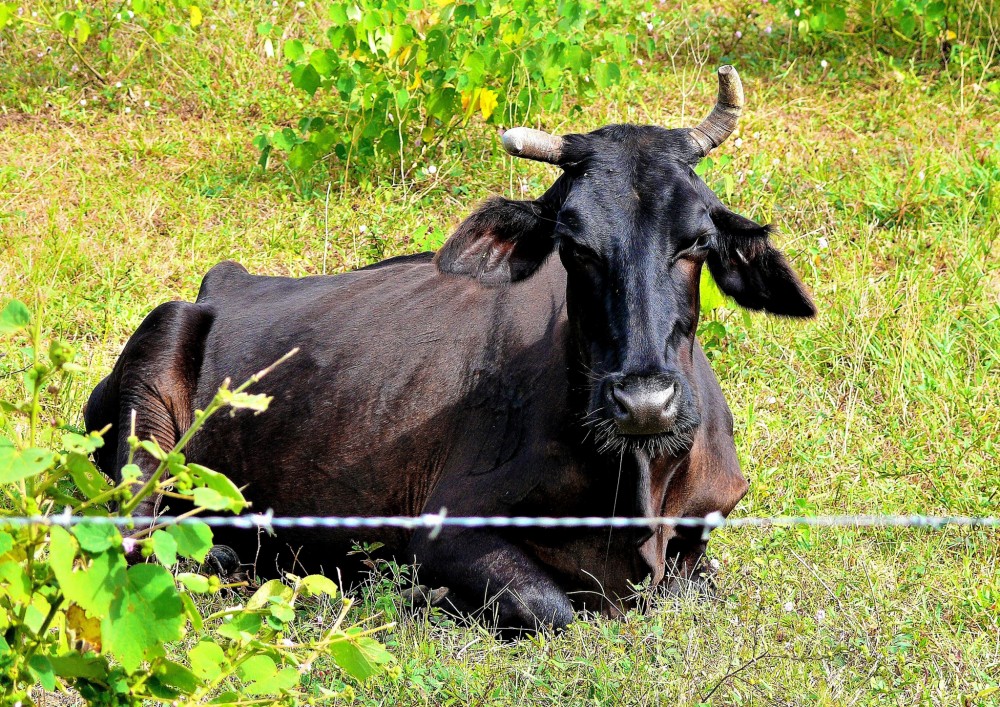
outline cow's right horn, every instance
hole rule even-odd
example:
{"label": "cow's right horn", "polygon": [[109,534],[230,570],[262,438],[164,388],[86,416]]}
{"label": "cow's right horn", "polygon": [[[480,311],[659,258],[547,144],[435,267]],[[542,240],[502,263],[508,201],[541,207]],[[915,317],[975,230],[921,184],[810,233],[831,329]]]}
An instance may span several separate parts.
{"label": "cow's right horn", "polygon": [[511,128],[502,134],[502,143],[506,151],[514,156],[558,165],[562,155],[563,139],[539,130],[523,127]]}
{"label": "cow's right horn", "polygon": [[729,137],[735,129],[744,105],[744,95],[741,81],[735,68],[730,65],[724,65],[718,69],[719,88],[717,102],[710,115],[697,126],[689,131],[690,137],[703,157]]}

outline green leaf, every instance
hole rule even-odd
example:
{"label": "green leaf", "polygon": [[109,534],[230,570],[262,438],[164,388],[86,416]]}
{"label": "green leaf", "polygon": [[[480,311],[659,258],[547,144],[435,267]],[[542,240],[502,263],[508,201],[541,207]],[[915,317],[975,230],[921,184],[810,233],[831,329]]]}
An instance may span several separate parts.
{"label": "green leaf", "polygon": [[334,74],[337,64],[337,57],[336,53],[328,49],[316,49],[310,56],[309,62],[321,77],[328,78]]}
{"label": "green leaf", "polygon": [[371,31],[380,29],[383,24],[381,14],[376,10],[370,10],[364,14],[364,16],[361,22],[361,27],[366,30]]}
{"label": "green leaf", "polygon": [[272,152],[272,146],[269,144],[261,149],[261,155],[258,160],[258,164],[262,170],[266,170],[268,166],[271,150]]}
{"label": "green leaf", "polygon": [[481,82],[485,72],[486,60],[482,52],[477,51],[471,53],[466,56],[463,62],[463,67],[466,71],[466,75],[469,85],[473,87],[478,86]]}
{"label": "green leaf", "polygon": [[77,486],[89,500],[95,498],[112,489],[103,475],[84,454],[77,452],[71,452],[67,457],[66,467]]}
{"label": "green leaf", "polygon": [[262,150],[270,146],[270,139],[266,133],[262,133],[253,138],[252,144],[259,149]]}
{"label": "green leaf", "polygon": [[231,704],[241,702],[241,694],[235,691],[227,691],[212,699],[209,704]]}
{"label": "green leaf", "polygon": [[944,19],[946,12],[946,3],[941,1],[935,1],[928,4],[925,11],[925,17],[930,20],[936,22]]}
{"label": "green leaf", "polygon": [[48,657],[41,655],[34,655],[27,664],[31,673],[43,688],[49,691],[55,690],[56,682],[55,673],[52,665]]}
{"label": "green leaf", "polygon": [[836,5],[832,5],[828,10],[828,29],[835,31],[841,31],[845,25],[847,17],[845,7]]}
{"label": "green leaf", "polygon": [[601,89],[606,89],[621,80],[621,73],[617,64],[609,62],[596,62],[593,67],[593,77],[596,86]]}
{"label": "green leaf", "polygon": [[347,24],[348,18],[346,10],[343,3],[335,3],[329,7],[328,16],[333,24],[337,26],[341,26]]}
{"label": "green leaf", "polygon": [[49,658],[56,675],[63,678],[86,678],[92,680],[102,680],[107,676],[108,668],[106,659],[92,655],[83,655],[75,651],[58,656],[53,656]]}
{"label": "green leaf", "polygon": [[215,511],[229,509],[230,502],[213,489],[204,487],[197,487],[192,492],[192,496],[195,506],[205,509]]}
{"label": "green leaf", "polygon": [[325,576],[321,575],[308,575],[301,580],[299,585],[308,595],[317,595],[324,594],[332,598],[336,597],[338,589],[336,584],[332,580]]}
{"label": "green leaf", "polygon": [[282,49],[285,58],[291,61],[298,61],[304,54],[304,45],[300,40],[295,39],[284,41]]}
{"label": "green leaf", "polygon": [[30,313],[26,306],[18,300],[10,300],[0,314],[0,334],[6,334],[15,332],[27,326],[30,322]]}
{"label": "green leaf", "polygon": [[141,478],[142,474],[141,468],[135,463],[123,465],[120,472],[121,474],[122,481],[133,481]]}
{"label": "green leaf", "polygon": [[288,152],[296,145],[301,142],[301,138],[290,128],[284,128],[283,130],[274,134],[271,139],[276,147],[281,150]]}
{"label": "green leaf", "polygon": [[283,603],[278,600],[272,600],[275,602],[269,607],[270,615],[276,619],[282,624],[286,624],[294,620],[294,610],[290,604]]}
{"label": "green leaf", "polygon": [[186,523],[169,526],[166,530],[175,540],[178,554],[203,563],[212,545],[212,530],[202,522],[184,522]]}
{"label": "green leaf", "polygon": [[188,591],[195,593],[209,593],[209,579],[205,576],[193,573],[179,573],[176,578]]}
{"label": "green leaf", "polygon": [[0,438],[0,483],[10,483],[38,475],[50,467],[55,459],[55,455],[48,450],[33,448],[19,450],[8,439]]}
{"label": "green leaf", "polygon": [[914,32],[916,28],[916,17],[911,12],[907,11],[899,19],[899,24],[900,30],[904,35],[911,36]]}
{"label": "green leaf", "polygon": [[94,617],[105,617],[115,597],[125,581],[126,562],[119,550],[102,552],[93,557],[88,566],[78,568],[74,566],[77,549],[77,544],[69,532],[60,527],[52,527],[50,531],[50,554],[49,563],[67,600],[78,604]]}
{"label": "green leaf", "polygon": [[308,172],[316,162],[317,156],[317,149],[315,144],[311,142],[302,142],[294,147],[290,152],[288,162],[290,168],[294,171],[302,173]]}
{"label": "green leaf", "polygon": [[247,609],[260,609],[266,606],[273,599],[279,599],[289,603],[293,596],[293,590],[279,580],[273,579],[264,583],[251,597],[246,604]]}
{"label": "green leaf", "polygon": [[339,138],[339,130],[334,126],[328,126],[319,132],[315,132],[310,136],[310,140],[315,146],[320,155],[328,152],[330,148]]}
{"label": "green leaf", "polygon": [[190,594],[181,592],[180,596],[184,607],[185,613],[191,622],[192,628],[197,634],[203,632],[204,622],[200,612],[192,599]]}
{"label": "green leaf", "polygon": [[260,629],[262,625],[262,620],[260,614],[245,612],[235,616],[230,620],[224,623],[217,629],[217,633],[222,636],[243,643],[248,643]]}
{"label": "green leaf", "polygon": [[12,549],[14,544],[12,536],[6,532],[0,531],[0,556],[2,556]]}
{"label": "green leaf", "polygon": [[161,448],[155,440],[143,440],[138,443],[139,448],[143,449],[158,461],[165,461],[169,454]]}
{"label": "green leaf", "polygon": [[89,553],[96,554],[121,544],[121,537],[117,528],[107,523],[88,523],[84,522],[74,526],[72,532],[82,549]]}
{"label": "green leaf", "polygon": [[180,692],[164,683],[156,675],[152,675],[145,680],[144,685],[145,689],[151,696],[163,701],[168,701],[177,702],[176,698],[180,696]]}
{"label": "green leaf", "polygon": [[104,444],[103,438],[96,432],[91,432],[86,435],[78,434],[74,432],[68,432],[63,435],[62,440],[63,448],[68,452],[74,452],[82,454],[90,454],[94,452]]}
{"label": "green leaf", "polygon": [[221,647],[217,644],[209,640],[201,640],[189,653],[192,671],[203,680],[213,680],[229,668],[229,663]]}
{"label": "green leaf", "polygon": [[67,35],[72,33],[76,17],[75,13],[64,11],[59,14],[56,18],[56,23],[58,28],[62,33]]}
{"label": "green leaf", "polygon": [[20,560],[0,562],[0,587],[7,597],[16,603],[22,603],[30,600],[32,589],[32,582],[25,572]]}
{"label": "green leaf", "polygon": [[321,84],[321,77],[315,68],[310,64],[303,64],[295,67],[292,71],[291,77],[293,85],[297,88],[306,92],[312,97]]}
{"label": "green leaf", "polygon": [[182,665],[168,660],[164,660],[158,665],[155,671],[155,675],[162,683],[179,691],[183,694],[189,694],[195,691],[200,686],[202,681],[199,678],[193,671]]}
{"label": "green leaf", "polygon": [[[224,404],[234,409],[249,409],[259,412],[265,411],[273,397],[265,394],[255,394],[231,391],[223,388],[218,391],[217,396]],[[302,145],[301,139],[296,139],[294,142]]]}
{"label": "green leaf", "polygon": [[365,680],[383,670],[386,665],[393,661],[392,657],[380,643],[368,636],[353,636],[350,630],[344,634],[343,639],[330,644],[330,652],[336,662],[345,672],[359,680]]}
{"label": "green leaf", "polygon": [[172,577],[163,567],[151,564],[141,564],[129,568],[126,574],[126,581],[111,605],[109,614],[102,620],[102,633],[106,649],[117,658],[128,672],[134,673],[144,660],[151,660],[164,655],[164,643],[181,638],[184,621],[184,609]]}
{"label": "green leaf", "polygon": [[78,17],[75,21],[74,25],[77,44],[81,46],[85,44],[91,34],[91,27],[88,21],[83,17]]}
{"label": "green leaf", "polygon": [[460,111],[459,96],[455,89],[448,87],[432,93],[428,98],[426,104],[426,110],[428,115],[445,122]]}
{"label": "green leaf", "polygon": [[162,529],[157,529],[151,536],[151,540],[154,553],[159,561],[164,565],[168,567],[173,566],[177,560],[177,543],[173,536]]}
{"label": "green leaf", "polygon": [[299,683],[299,672],[290,667],[279,670],[272,659],[266,655],[255,655],[241,664],[237,671],[238,677],[246,683],[242,691],[249,695],[272,695],[291,689]]}

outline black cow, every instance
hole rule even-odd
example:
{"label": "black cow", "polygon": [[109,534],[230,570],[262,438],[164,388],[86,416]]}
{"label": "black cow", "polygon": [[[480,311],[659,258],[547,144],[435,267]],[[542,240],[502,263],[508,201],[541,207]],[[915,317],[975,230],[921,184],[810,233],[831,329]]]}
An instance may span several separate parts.
{"label": "black cow", "polygon": [[[188,459],[227,472],[259,510],[270,508],[278,515],[414,515],[446,508],[450,515],[683,516],[729,513],[748,489],[734,449],[732,416],[697,339],[700,272],[706,261],[718,286],[744,307],[797,318],[814,315],[813,303],[779,251],[768,242],[770,230],[728,210],[692,170],[699,160],[732,133],[744,101],[736,71],[721,68],[719,99],[710,116],[693,130],[619,124],[560,138],[520,127],[504,134],[503,145],[513,155],[559,165],[563,173],[537,201],[490,200],[464,221],[439,252],[399,257],[347,274],[299,279],[253,276],[233,261],[217,265],[204,278],[196,303],[170,302],[155,309],[132,336],[112,372],[93,392],[86,414],[88,430],[113,425],[99,464],[115,475],[126,461],[130,411],[137,410],[136,433],[170,447],[227,378],[240,382],[295,347],[301,351],[256,387],[276,395],[268,413],[216,416],[189,446]],[[380,542],[396,559],[419,562],[421,581],[450,588],[449,600],[462,612],[492,604],[501,627],[566,626],[580,607],[615,614],[628,605],[635,583],[693,576],[707,544],[701,530],[680,527],[630,530],[445,529],[433,540],[426,531],[284,530],[259,557],[295,549],[298,563],[348,573],[352,540]],[[216,534],[250,560],[258,553],[258,537]],[[136,461],[147,475],[156,464],[142,452]]]}

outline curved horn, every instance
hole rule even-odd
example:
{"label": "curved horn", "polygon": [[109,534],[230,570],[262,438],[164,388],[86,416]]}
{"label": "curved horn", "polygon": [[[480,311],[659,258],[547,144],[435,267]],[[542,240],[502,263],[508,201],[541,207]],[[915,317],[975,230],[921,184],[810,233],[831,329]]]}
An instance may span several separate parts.
{"label": "curved horn", "polygon": [[508,129],[502,136],[502,143],[506,151],[514,156],[558,165],[562,152],[563,138],[538,130],[522,127]]}
{"label": "curved horn", "polygon": [[719,145],[731,135],[736,126],[744,105],[744,94],[742,84],[738,74],[732,65],[724,65],[718,69],[719,87],[717,102],[710,115],[696,127],[691,129],[689,134],[703,156]]}

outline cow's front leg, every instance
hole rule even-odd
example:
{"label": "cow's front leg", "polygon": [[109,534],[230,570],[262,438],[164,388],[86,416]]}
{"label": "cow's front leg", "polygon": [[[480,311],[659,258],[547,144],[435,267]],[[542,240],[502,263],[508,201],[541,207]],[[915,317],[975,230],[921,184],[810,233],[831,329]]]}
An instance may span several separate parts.
{"label": "cow's front leg", "polygon": [[411,554],[419,565],[419,581],[432,586],[445,586],[449,591],[442,605],[450,605],[460,613],[480,617],[492,624],[494,620],[498,631],[506,637],[547,628],[563,629],[574,619],[574,610],[567,595],[540,564],[512,542],[491,531],[446,528],[433,540],[426,531],[419,531],[410,544]]}
{"label": "cow's front leg", "polygon": [[[664,506],[664,515],[677,517],[704,518],[714,513],[726,518],[748,490],[748,484],[740,469],[731,435],[719,435],[696,444],[686,466],[679,470],[671,484]],[[711,593],[714,589],[714,570],[705,566],[704,558],[710,535],[703,526],[679,526],[658,531],[660,546],[664,548],[665,570],[664,588],[670,593],[681,593],[692,590],[701,593]]]}

